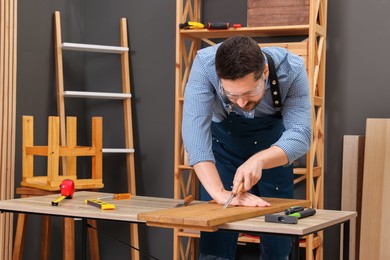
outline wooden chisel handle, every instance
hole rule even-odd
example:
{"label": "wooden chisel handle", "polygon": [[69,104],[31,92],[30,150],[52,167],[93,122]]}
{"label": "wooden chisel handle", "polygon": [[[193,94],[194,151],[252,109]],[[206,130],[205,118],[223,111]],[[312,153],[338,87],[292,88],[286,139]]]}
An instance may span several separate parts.
{"label": "wooden chisel handle", "polygon": [[188,196],[184,198],[184,205],[187,205],[191,203],[194,199],[192,195],[188,195]]}
{"label": "wooden chisel handle", "polygon": [[131,199],[132,195],[129,193],[121,193],[119,194],[114,194],[114,200],[118,200]]}
{"label": "wooden chisel handle", "polygon": [[239,185],[236,192],[235,191],[234,196],[236,196],[236,195],[244,190],[244,182],[242,181]]}

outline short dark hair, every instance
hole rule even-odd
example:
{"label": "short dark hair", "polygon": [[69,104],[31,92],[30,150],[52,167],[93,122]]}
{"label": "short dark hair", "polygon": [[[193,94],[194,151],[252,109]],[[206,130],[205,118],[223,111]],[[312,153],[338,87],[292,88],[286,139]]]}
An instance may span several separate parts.
{"label": "short dark hair", "polygon": [[235,80],[243,77],[253,72],[256,80],[260,78],[264,68],[264,58],[259,45],[254,39],[246,36],[236,36],[227,39],[220,45],[216,53],[215,62],[216,71],[219,78],[222,79]]}

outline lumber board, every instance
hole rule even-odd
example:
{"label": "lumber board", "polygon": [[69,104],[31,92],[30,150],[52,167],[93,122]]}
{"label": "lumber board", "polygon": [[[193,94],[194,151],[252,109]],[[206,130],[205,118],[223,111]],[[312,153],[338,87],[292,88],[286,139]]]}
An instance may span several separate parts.
{"label": "lumber board", "polygon": [[366,125],[366,134],[363,177],[362,212],[361,217],[361,230],[360,251],[359,250],[360,259],[390,259],[390,252],[387,248],[390,243],[390,226],[387,221],[390,217],[390,211],[388,205],[388,199],[390,196],[390,191],[388,188],[390,184],[390,119],[378,119],[368,118]]}
{"label": "lumber board", "polygon": [[146,221],[146,224],[152,226],[179,228],[196,229],[206,231],[213,231],[217,230],[219,226],[226,223],[264,215],[283,211],[285,209],[292,206],[310,206],[310,201],[308,200],[282,199],[278,198],[263,198],[272,205],[268,207],[255,207],[233,206],[223,209],[223,205],[212,203],[198,203],[183,207],[166,209],[142,213],[137,215],[137,219]]}
{"label": "lumber board", "polygon": [[[359,216],[355,219],[351,220],[350,227],[350,245],[349,249],[350,255],[349,259],[359,259],[360,228],[361,203],[362,195],[363,170],[364,154],[364,147],[365,137],[357,135],[345,135],[343,139],[343,155],[342,178],[342,187],[341,210],[347,210],[356,211]],[[343,230],[341,230],[340,249],[344,250],[342,245],[343,237]],[[343,255],[341,251],[340,257]]]}

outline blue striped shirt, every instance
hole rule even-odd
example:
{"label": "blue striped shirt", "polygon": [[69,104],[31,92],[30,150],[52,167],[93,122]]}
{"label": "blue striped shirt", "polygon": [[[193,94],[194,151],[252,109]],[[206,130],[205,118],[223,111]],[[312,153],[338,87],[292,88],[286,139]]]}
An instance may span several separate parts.
{"label": "blue striped shirt", "polygon": [[[236,113],[247,118],[260,117],[281,112],[285,130],[279,140],[273,144],[281,148],[286,154],[290,163],[302,156],[308,151],[311,141],[311,108],[309,84],[303,59],[283,48],[275,47],[266,47],[261,49],[273,58],[278,76],[281,99],[283,105],[281,109],[274,108],[270,90],[270,84],[267,78],[266,83],[266,89],[264,97],[253,111],[246,112],[236,108]],[[228,105],[224,103],[218,91],[219,79],[215,70],[215,55],[219,44],[198,51],[193,63],[188,81],[185,89],[182,124],[182,134],[184,146],[189,155],[190,165],[205,161],[215,161],[212,150],[211,121],[220,122],[225,118],[229,110]]]}

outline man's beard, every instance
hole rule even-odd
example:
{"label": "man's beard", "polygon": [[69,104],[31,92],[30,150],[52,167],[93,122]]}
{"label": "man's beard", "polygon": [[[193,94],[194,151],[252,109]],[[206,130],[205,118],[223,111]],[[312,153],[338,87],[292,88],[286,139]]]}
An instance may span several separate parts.
{"label": "man's beard", "polygon": [[257,101],[248,101],[248,103],[244,106],[246,107],[239,107],[236,103],[236,107],[237,105],[241,110],[246,111],[250,111],[254,109],[255,109],[256,106],[260,103],[261,99]]}

